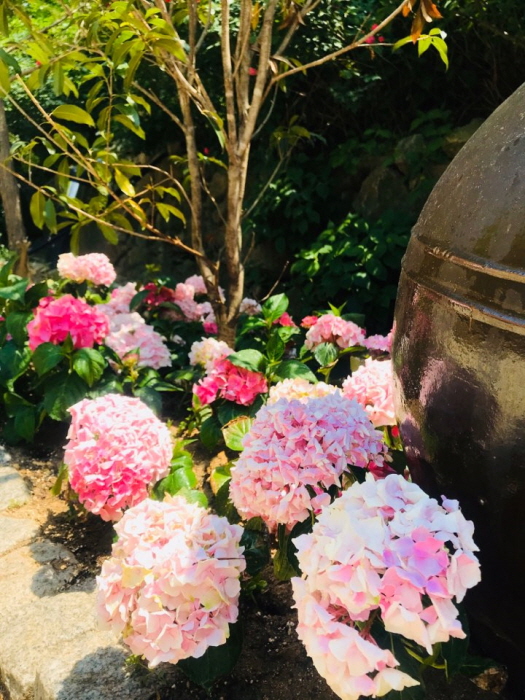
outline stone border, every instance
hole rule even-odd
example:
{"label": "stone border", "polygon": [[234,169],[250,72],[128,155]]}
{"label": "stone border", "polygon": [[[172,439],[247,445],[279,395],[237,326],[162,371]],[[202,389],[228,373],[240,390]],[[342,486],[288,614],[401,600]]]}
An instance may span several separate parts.
{"label": "stone border", "polygon": [[9,465],[10,456],[0,445],[0,679],[9,693],[9,700],[148,700],[152,695],[152,688],[144,688],[126,673],[124,662],[127,654],[114,633],[99,630],[95,616],[95,583],[93,579],[65,589],[77,573],[78,561],[67,548],[41,537],[39,524],[31,519],[11,517],[10,510],[31,500],[31,495],[19,472]]}

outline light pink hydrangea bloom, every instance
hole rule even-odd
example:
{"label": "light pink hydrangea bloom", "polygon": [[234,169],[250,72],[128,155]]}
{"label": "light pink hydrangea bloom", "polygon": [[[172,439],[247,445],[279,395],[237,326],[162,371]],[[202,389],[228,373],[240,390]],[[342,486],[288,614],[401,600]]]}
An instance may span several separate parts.
{"label": "light pink hydrangea bloom", "polygon": [[356,399],[365,409],[375,427],[390,425],[396,425],[393,390],[394,390],[392,360],[378,360],[367,358],[364,363],[350,376],[343,383],[343,392],[347,397]]}
{"label": "light pink hydrangea bloom", "polygon": [[[341,477],[351,464],[365,469],[372,462],[379,467],[383,464],[386,447],[382,441],[382,434],[374,429],[365,412],[359,404],[346,398],[338,392],[319,398],[313,398],[307,401],[279,399],[276,403],[264,406],[257,414],[250,430],[243,440],[243,451],[232,472],[230,487],[231,498],[238,511],[247,518],[260,516],[272,531],[280,524],[284,524],[290,529],[297,523],[304,521],[310,514],[331,500],[323,490],[334,486],[341,487]],[[311,488],[318,494],[312,498]]]}
{"label": "light pink hydrangea bloom", "polygon": [[[115,314],[108,317],[110,325],[110,331],[104,342],[109,347],[114,350],[123,361],[131,361],[139,367],[150,367],[154,369],[172,366],[171,356],[162,336],[150,325],[146,324],[143,318],[136,312],[131,313]],[[99,308],[103,309],[103,304]]]}
{"label": "light pink hydrangea bloom", "polygon": [[223,341],[219,341],[214,338],[204,338],[199,341],[195,341],[192,345],[189,354],[189,362],[191,366],[199,365],[204,368],[208,372],[212,372],[215,361],[223,359],[235,352]]}
{"label": "light pink hydrangea bloom", "polygon": [[390,331],[387,336],[377,335],[373,335],[366,338],[363,343],[365,347],[371,351],[374,351],[387,353],[391,353],[393,336],[393,331]]}
{"label": "light pink hydrangea bloom", "polygon": [[72,422],[69,429],[64,461],[68,467],[70,484],[87,510],[101,516],[102,520],[117,520],[121,517],[123,510],[140,502],[148,497],[148,488],[168,474],[173,450],[171,435],[168,429],[143,402],[136,398],[113,394],[109,394],[93,400],[85,399],[71,407]]}
{"label": "light pink hydrangea bloom", "polygon": [[269,405],[276,403],[279,399],[284,398],[288,400],[295,399],[305,402],[312,398],[321,397],[338,392],[337,387],[321,382],[314,384],[309,382],[303,378],[296,378],[292,379],[285,379],[279,382],[270,388],[267,403]]}
{"label": "light pink hydrangea bloom", "polygon": [[262,308],[260,304],[256,300],[249,298],[244,298],[241,302],[240,306],[239,313],[244,314],[251,316],[257,315],[262,312]]}
{"label": "light pink hydrangea bloom", "polygon": [[101,343],[109,331],[109,325],[106,316],[95,307],[91,306],[85,301],[67,294],[57,298],[47,297],[41,299],[38,306],[35,310],[35,316],[27,325],[29,340],[29,347],[32,352],[42,343],[49,342],[56,345],[62,343],[70,335],[75,349],[90,348],[96,343]]}
{"label": "light pink hydrangea bloom", "polygon": [[92,253],[79,256],[75,256],[71,253],[60,254],[57,263],[57,269],[60,277],[79,283],[86,281],[96,285],[101,285],[110,286],[114,281],[116,277],[116,272],[108,257],[104,254],[98,253]]}
{"label": "light pink hydrangea bloom", "polygon": [[207,293],[206,285],[202,276],[197,274],[189,277],[185,280],[184,284],[192,286],[194,290],[194,294],[201,295],[206,295]]}
{"label": "light pink hydrangea bloom", "polygon": [[267,381],[263,374],[239,367],[226,359],[215,360],[204,379],[193,385],[193,393],[198,397],[202,404],[209,404],[217,398],[222,398],[243,405],[249,405],[253,403],[259,394],[267,392],[268,388]]}
{"label": "light pink hydrangea bloom", "polygon": [[115,528],[119,540],[113,545],[112,556],[103,563],[101,574],[97,579],[97,607],[100,619],[105,627],[123,633],[124,640],[133,653],[144,657],[152,668],[163,662],[175,663],[190,657],[200,658],[209,647],[224,644],[229,636],[229,625],[237,621],[241,572],[246,568],[241,543],[242,527],[228,523],[227,519],[210,513],[198,505],[189,503],[181,497],[166,497],[162,503],[148,499],[127,511]]}
{"label": "light pink hydrangea bloom", "polygon": [[343,318],[332,314],[325,314],[317,319],[316,323],[310,327],[306,334],[305,346],[309,349],[313,349],[318,345],[322,343],[327,342],[335,344],[342,349],[355,346],[362,346],[365,338],[365,331],[353,322],[344,320]]}
{"label": "light pink hydrangea bloom", "polygon": [[[387,669],[397,664],[362,645],[357,660],[344,654],[360,633],[356,622],[366,622],[373,611],[380,611],[385,629],[414,641],[431,653],[433,644],[448,641],[450,637],[465,638],[453,600],[462,601],[467,589],[480,582],[480,567],[474,552],[477,548],[472,539],[473,525],[461,514],[457,501],[443,500],[443,506],[399,475],[390,475],[378,481],[368,474],[363,484],[354,484],[330,505],[322,510],[311,534],[303,535],[294,540],[303,578],[292,580],[299,617],[299,633],[315,663],[331,687],[347,690],[341,697],[356,698],[361,694],[376,696],[411,682]],[[334,644],[333,639],[346,640]],[[373,658],[379,660],[374,669]]]}
{"label": "light pink hydrangea bloom", "polygon": [[115,313],[130,313],[130,303],[138,291],[134,282],[128,282],[126,285],[117,287],[112,290],[109,301],[105,304],[98,306],[108,316]]}

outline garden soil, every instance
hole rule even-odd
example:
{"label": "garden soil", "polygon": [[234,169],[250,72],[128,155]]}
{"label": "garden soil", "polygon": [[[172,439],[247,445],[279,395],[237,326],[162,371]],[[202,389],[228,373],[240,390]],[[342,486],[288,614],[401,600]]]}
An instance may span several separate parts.
{"label": "garden soil", "polygon": [[[295,633],[296,619],[289,583],[275,580],[269,569],[264,576],[268,583],[267,588],[244,600],[241,612],[243,623],[244,645],[239,661],[231,675],[214,686],[210,695],[187,679],[178,668],[168,665],[160,666],[153,674],[141,665],[132,665],[131,670],[151,691],[151,700],[324,700],[338,700],[317,673]],[[40,522],[43,536],[66,546],[78,559],[80,566],[69,586],[97,574],[103,561],[109,554],[114,533],[111,525],[90,514],[77,517],[72,514],[64,497],[51,496],[50,489],[55,481],[63,452],[40,447],[29,449],[11,448],[12,466],[17,467],[34,495],[27,505],[9,511],[10,517],[29,517]],[[474,681],[464,677],[456,677],[449,685],[440,674],[432,671],[426,675],[426,700],[503,700],[505,675],[500,669],[495,669]],[[202,480],[209,468],[209,461],[196,453],[197,471]],[[9,700],[5,690],[0,686],[0,700]],[[62,435],[54,444],[63,444]]]}

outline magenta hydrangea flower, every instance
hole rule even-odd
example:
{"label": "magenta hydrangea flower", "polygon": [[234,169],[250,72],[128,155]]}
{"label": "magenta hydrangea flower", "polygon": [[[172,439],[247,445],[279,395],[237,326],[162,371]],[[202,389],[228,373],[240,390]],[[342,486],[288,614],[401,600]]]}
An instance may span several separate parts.
{"label": "magenta hydrangea flower", "polygon": [[229,636],[229,625],[237,621],[241,573],[246,568],[241,543],[242,527],[228,523],[227,519],[210,513],[198,505],[188,503],[181,497],[167,496],[163,502],[146,499],[126,512],[115,528],[119,540],[113,545],[112,556],[103,563],[101,574],[97,579],[97,607],[100,619],[105,627],[123,633],[124,641],[133,653],[144,657],[152,668],[162,662],[176,663],[183,659],[202,656],[208,648],[224,644]]}
{"label": "magenta hydrangea flower", "polygon": [[173,450],[171,435],[168,429],[143,402],[136,398],[112,394],[108,394],[96,399],[84,399],[70,408],[72,420],[65,449],[64,461],[68,468],[70,484],[87,510],[99,515],[104,520],[118,520],[125,509],[138,503],[148,497],[148,488],[168,474]]}
{"label": "magenta hydrangea flower", "polygon": [[378,360],[367,358],[363,364],[350,376],[343,383],[343,393],[349,398],[356,399],[365,409],[375,427],[390,425],[395,425],[394,389],[392,364],[392,360]]}
{"label": "magenta hydrangea flower", "polygon": [[337,392],[320,398],[312,398],[307,401],[281,399],[274,403],[263,407],[257,414],[250,430],[243,440],[243,451],[232,471],[230,494],[235,507],[246,518],[261,516],[271,531],[280,524],[284,524],[290,529],[331,500],[325,491],[334,486],[341,488],[341,477],[351,464],[365,469],[370,463],[382,467],[386,450],[381,432],[375,430],[362,407]]}
{"label": "magenta hydrangea flower", "polygon": [[448,641],[449,637],[465,638],[453,600],[461,601],[467,589],[480,582],[480,567],[474,552],[477,548],[472,539],[473,525],[463,517],[457,502],[444,499],[442,505],[399,475],[391,475],[376,481],[370,473],[363,484],[354,484],[320,513],[311,533],[294,539],[299,564],[304,577],[292,581],[299,621],[298,632],[317,668],[337,694],[351,700],[357,700],[360,694],[377,696],[415,684],[414,680],[393,668],[398,663],[387,651],[379,648],[369,633],[363,633],[371,614],[380,613],[385,629],[414,641],[431,653],[433,644]]}
{"label": "magenta hydrangea flower", "polygon": [[96,343],[101,343],[110,330],[107,318],[98,308],[90,306],[87,302],[68,294],[58,298],[46,297],[41,299],[35,311],[35,317],[28,323],[29,347],[33,352],[41,343],[49,342],[56,345],[62,343],[70,335],[75,348],[91,348]]}
{"label": "magenta hydrangea flower", "polygon": [[318,345],[325,342],[333,343],[342,349],[355,346],[362,346],[364,342],[365,336],[364,330],[354,323],[332,314],[325,314],[317,319],[314,325],[310,326],[306,334],[305,345],[308,349],[313,349]]}
{"label": "magenta hydrangea flower", "polygon": [[75,257],[72,253],[60,254],[57,263],[57,269],[60,277],[79,283],[86,281],[96,285],[101,285],[110,286],[115,280],[116,276],[116,272],[108,257],[104,254],[100,253],[92,253]]}
{"label": "magenta hydrangea flower", "polygon": [[266,379],[262,373],[252,371],[235,365],[227,359],[215,360],[207,376],[193,386],[193,393],[198,397],[202,404],[209,404],[217,398],[222,398],[243,405],[251,405],[259,395],[267,392],[268,388]]}

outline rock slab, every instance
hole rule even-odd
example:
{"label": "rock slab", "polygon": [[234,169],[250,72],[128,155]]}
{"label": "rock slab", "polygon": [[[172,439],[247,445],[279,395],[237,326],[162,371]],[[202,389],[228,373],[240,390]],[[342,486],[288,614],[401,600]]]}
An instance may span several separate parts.
{"label": "rock slab", "polygon": [[26,484],[16,469],[8,466],[0,466],[0,511],[25,504],[30,499],[30,494]]}

